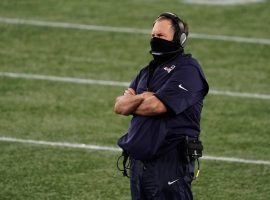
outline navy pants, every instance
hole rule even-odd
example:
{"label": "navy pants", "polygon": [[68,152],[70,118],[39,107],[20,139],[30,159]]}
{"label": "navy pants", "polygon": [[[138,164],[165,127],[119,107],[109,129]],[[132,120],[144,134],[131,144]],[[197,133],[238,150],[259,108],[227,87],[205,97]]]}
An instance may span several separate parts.
{"label": "navy pants", "polygon": [[187,163],[184,158],[180,156],[177,150],[175,149],[156,159],[151,161],[144,162],[137,160],[131,158],[130,179],[130,184],[131,190],[132,200],[192,200],[193,198],[191,190],[191,186],[192,178],[194,175],[194,162]]}

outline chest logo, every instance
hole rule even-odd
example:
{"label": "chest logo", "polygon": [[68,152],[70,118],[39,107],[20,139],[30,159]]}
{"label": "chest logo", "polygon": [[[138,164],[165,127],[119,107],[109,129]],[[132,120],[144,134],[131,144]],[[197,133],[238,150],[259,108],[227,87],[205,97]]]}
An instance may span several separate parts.
{"label": "chest logo", "polygon": [[177,66],[173,65],[169,67],[164,67],[163,69],[169,73]]}
{"label": "chest logo", "polygon": [[179,87],[180,88],[186,91],[189,91],[187,89],[182,86],[182,84],[180,84]]}
{"label": "chest logo", "polygon": [[180,179],[177,179],[173,181],[168,181],[168,185],[171,185],[179,180]]}

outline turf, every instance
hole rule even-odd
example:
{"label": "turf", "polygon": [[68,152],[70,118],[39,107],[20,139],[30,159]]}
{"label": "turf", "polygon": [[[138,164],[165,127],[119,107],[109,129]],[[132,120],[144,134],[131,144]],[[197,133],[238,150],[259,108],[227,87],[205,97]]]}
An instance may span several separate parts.
{"label": "turf", "polygon": [[[26,139],[69,142],[116,146],[117,140],[127,129],[131,117],[116,116],[113,112],[114,99],[123,92],[123,87],[92,85],[0,77],[0,136],[14,137]],[[130,81],[136,74],[151,58],[149,54],[149,35],[105,32],[29,26],[30,25],[11,25],[0,23],[0,72],[10,72],[62,76],[103,80]],[[68,22],[99,25],[150,29],[154,18],[162,11],[167,10],[182,14],[189,24],[191,33],[199,33],[229,35],[257,38],[269,38],[270,33],[268,12],[270,7],[270,2],[232,6],[214,6],[185,4],[178,0],[168,2],[157,0],[106,1],[86,0],[77,2],[69,0],[51,1],[31,0],[13,1],[1,0],[0,5],[0,17],[4,17]],[[0,169],[0,199],[130,199],[128,180],[121,177],[115,166],[118,153],[61,148],[1,142]],[[205,155],[236,157],[251,159],[269,160],[270,148],[269,124],[270,101],[260,99],[233,97],[217,95],[209,95],[205,101],[202,119],[202,139],[204,143]],[[190,39],[186,51],[192,53],[201,63],[208,79],[211,89],[242,92],[270,94],[270,74],[269,45],[265,45],[195,39]],[[193,185],[195,199],[258,199],[265,200],[270,198],[269,187],[270,169],[269,165],[244,164],[203,160],[201,176]]]}
{"label": "turf", "polygon": [[125,196],[120,199],[128,199],[128,179],[119,178],[121,174],[116,170],[115,166],[116,154],[108,152],[105,153],[92,151],[81,151],[66,149],[47,148],[24,145],[10,144],[6,143],[1,145],[0,185],[1,189],[0,198],[4,199],[79,199],[119,199],[119,196]]}
{"label": "turf", "polygon": [[[120,176],[122,175],[115,169],[115,162],[117,158],[117,154],[108,152],[77,150],[62,148],[51,148],[18,144],[3,143],[1,148],[0,185],[1,188],[0,199],[60,199],[101,199],[110,200],[117,199],[121,200],[130,199],[129,192],[128,179]],[[231,199],[240,200],[245,199],[250,200],[257,199],[259,200],[268,198],[270,194],[266,186],[269,182],[270,171],[269,167],[252,165],[223,163],[212,161],[207,162],[203,161],[202,166],[201,177],[193,183],[194,199]]]}
{"label": "turf", "polygon": [[[150,36],[146,35],[136,35],[126,34],[82,31],[45,28],[26,26],[22,26],[0,25],[0,35],[3,41],[0,45],[2,58],[0,62],[2,71],[36,73],[63,76],[68,76],[86,78],[111,80],[111,76],[115,80],[126,81],[130,81],[136,74],[139,69],[146,65],[151,57],[148,52],[149,46],[148,41]],[[192,39],[186,52],[191,52],[200,62],[204,68],[211,86],[224,90],[267,93],[270,93],[269,84],[270,64],[268,61],[268,54],[270,46],[238,43],[209,41]]]}
{"label": "turf", "polygon": [[[112,110],[115,97],[121,93],[122,87],[101,86],[58,83],[44,81],[3,78],[0,82],[2,94],[0,98],[1,112],[3,117],[0,125],[2,134],[6,134],[15,137],[40,140],[46,140],[65,141],[81,143],[93,143],[103,145],[115,145],[118,137],[127,130],[129,117],[115,116]],[[267,159],[269,151],[268,147],[269,142],[264,139],[268,137],[270,126],[268,119],[268,114],[270,111],[270,101],[262,100],[247,99],[218,96],[209,96],[205,102],[202,121],[202,138],[205,142],[206,154],[229,156],[234,156],[257,159]]]}

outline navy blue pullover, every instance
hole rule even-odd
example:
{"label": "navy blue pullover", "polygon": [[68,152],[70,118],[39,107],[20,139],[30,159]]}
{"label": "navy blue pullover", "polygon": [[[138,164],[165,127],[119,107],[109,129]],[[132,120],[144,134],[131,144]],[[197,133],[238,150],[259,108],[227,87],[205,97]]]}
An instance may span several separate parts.
{"label": "navy blue pullover", "polygon": [[156,116],[147,116],[133,115],[128,131],[128,133],[121,137],[118,142],[119,146],[130,154],[134,158],[140,160],[150,160],[164,153],[170,149],[173,148],[186,136],[198,138],[200,133],[200,118],[203,105],[203,98],[208,94],[209,87],[204,74],[198,62],[189,54],[181,54],[156,68],[154,73],[149,81],[149,65],[142,69],[130,85],[136,92],[138,94],[148,91],[154,92],[156,97],[165,105],[168,111],[167,113]]}

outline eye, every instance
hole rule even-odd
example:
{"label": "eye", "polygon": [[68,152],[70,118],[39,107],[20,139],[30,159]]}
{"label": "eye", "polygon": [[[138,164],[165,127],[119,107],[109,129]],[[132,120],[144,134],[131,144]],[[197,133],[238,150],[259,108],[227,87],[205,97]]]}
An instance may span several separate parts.
{"label": "eye", "polygon": [[160,33],[156,34],[151,34],[152,38],[155,37],[159,38],[163,38],[166,37],[164,34]]}

